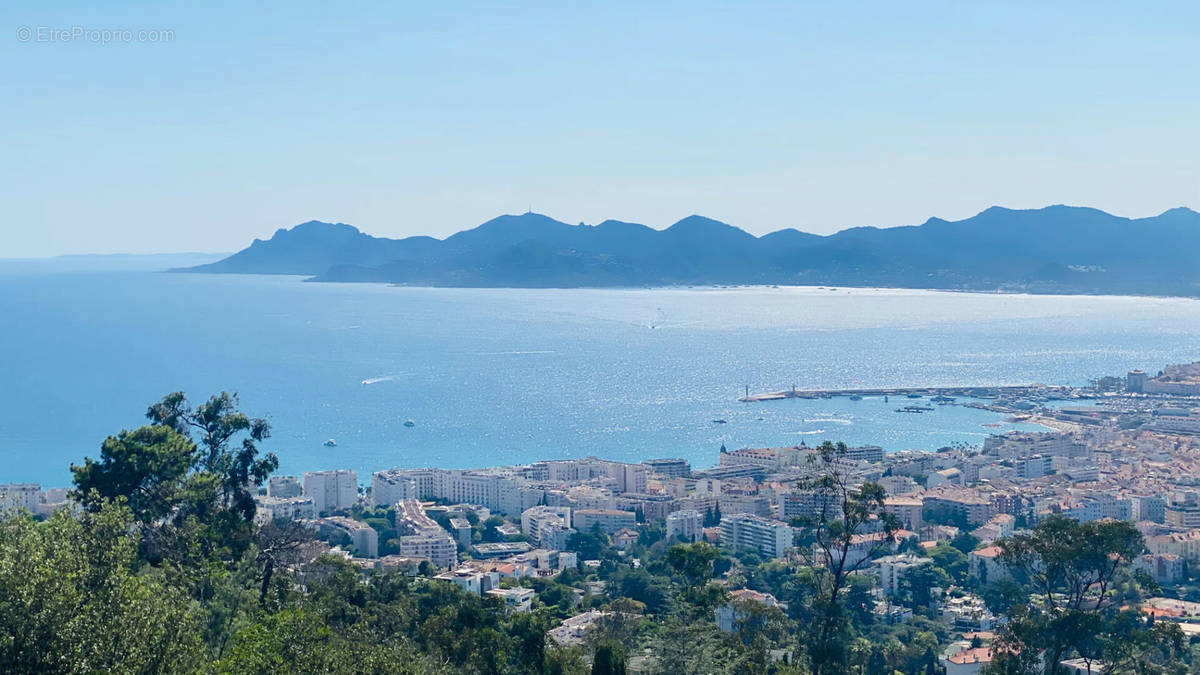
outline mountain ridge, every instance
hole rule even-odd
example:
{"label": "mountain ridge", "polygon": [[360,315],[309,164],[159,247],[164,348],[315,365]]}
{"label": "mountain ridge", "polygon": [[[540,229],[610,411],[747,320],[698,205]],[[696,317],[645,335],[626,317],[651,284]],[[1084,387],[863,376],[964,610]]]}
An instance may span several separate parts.
{"label": "mountain ridge", "polygon": [[572,225],[539,213],[505,214],[442,239],[423,236],[392,239],[371,236],[348,224],[311,221],[276,230],[270,239],[255,239],[250,246],[216,262],[172,271],[215,273],[296,274],[313,281],[372,282],[435,286],[526,287],[642,286],[733,284],[872,286],[971,290],[1200,296],[1200,213],[1180,206],[1147,218],[1125,218],[1088,207],[1054,205],[1036,209],[1010,209],[994,205],[971,217],[953,222],[934,217],[919,225],[886,228],[857,227],[822,236],[787,227],[758,237],[732,225],[693,213],[663,229],[610,219],[595,225]]}

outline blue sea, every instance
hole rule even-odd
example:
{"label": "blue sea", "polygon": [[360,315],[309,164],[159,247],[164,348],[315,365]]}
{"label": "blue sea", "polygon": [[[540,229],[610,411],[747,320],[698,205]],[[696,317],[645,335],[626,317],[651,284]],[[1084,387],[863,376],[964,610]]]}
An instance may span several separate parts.
{"label": "blue sea", "polygon": [[703,468],[716,464],[718,448],[816,443],[828,439],[880,444],[890,451],[979,442],[990,433],[1021,427],[991,413],[949,405],[921,415],[895,414],[896,401],[788,400],[754,404],[736,402],[743,391],[884,386],[1054,383],[1083,384],[1091,377],[1197,359],[1200,354],[1200,301],[1183,299],[975,294],[901,290],[789,288],[713,288],[634,290],[535,290],[410,288],[360,284],[312,284],[293,277],[188,275],[145,272],[0,274],[0,481],[69,485],[69,464],[97,454],[104,436],[141,424],[146,407],[167,392],[184,389],[195,402],[221,390],[237,391],[246,412],[269,418],[275,428],[266,448],[279,454],[282,472],[351,467],[366,482],[371,471],[392,466],[472,467],[591,455],[630,461],[678,455]]}

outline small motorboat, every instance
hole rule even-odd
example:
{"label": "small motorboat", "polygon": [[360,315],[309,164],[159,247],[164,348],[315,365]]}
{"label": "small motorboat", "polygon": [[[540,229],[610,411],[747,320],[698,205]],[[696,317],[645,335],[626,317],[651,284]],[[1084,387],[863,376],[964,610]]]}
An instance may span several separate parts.
{"label": "small motorboat", "polygon": [[716,419],[711,421],[713,422],[711,423],[718,424],[727,424],[727,421],[723,419]]}
{"label": "small motorboat", "polygon": [[324,441],[323,445],[326,447],[336,447],[337,443],[335,439],[330,438],[325,441]]}
{"label": "small motorboat", "polygon": [[406,420],[403,424],[404,426],[410,428],[415,427],[415,423],[413,420],[409,419],[410,420]]}
{"label": "small motorboat", "polygon": [[850,397],[849,395],[849,400],[854,401],[860,401],[864,398],[860,395],[851,395]]}

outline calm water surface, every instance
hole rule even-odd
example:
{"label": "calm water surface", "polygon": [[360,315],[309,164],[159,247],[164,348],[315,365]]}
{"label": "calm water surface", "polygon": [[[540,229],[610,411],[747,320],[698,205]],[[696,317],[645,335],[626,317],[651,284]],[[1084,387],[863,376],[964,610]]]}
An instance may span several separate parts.
{"label": "calm water surface", "polygon": [[895,414],[896,401],[842,399],[738,404],[741,389],[974,384],[1081,383],[1094,376],[1200,358],[1200,301],[1180,299],[998,295],[886,290],[787,288],[629,290],[503,290],[398,288],[378,285],[311,284],[289,277],[116,273],[0,274],[0,482],[69,483],[69,463],[97,453],[105,435],[140,424],[146,406],[166,392],[182,389],[197,399],[222,389],[239,392],[246,411],[271,418],[275,433],[267,447],[279,454],[283,472],[353,467],[364,480],[372,470],[392,466],[470,467],[589,455],[629,460],[680,455],[699,467],[715,465],[718,447],[815,443],[827,438],[899,448],[933,448],[1016,427],[989,413],[949,405],[921,415]]}

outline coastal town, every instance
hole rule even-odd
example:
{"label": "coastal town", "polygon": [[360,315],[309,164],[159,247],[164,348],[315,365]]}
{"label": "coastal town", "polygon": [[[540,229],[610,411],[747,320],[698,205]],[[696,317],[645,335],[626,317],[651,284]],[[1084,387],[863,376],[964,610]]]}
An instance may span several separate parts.
{"label": "coastal town", "polygon": [[[737,632],[747,602],[778,609],[784,603],[765,588],[750,588],[742,569],[769,560],[793,568],[811,563],[812,523],[829,509],[831,494],[811,480],[816,472],[834,471],[846,485],[879,484],[885,492],[882,512],[833,553],[868,589],[873,614],[886,623],[904,623],[917,614],[936,617],[955,637],[937,656],[949,675],[973,673],[992,660],[991,640],[1002,619],[989,593],[1008,575],[998,542],[1056,515],[1087,523],[1109,519],[1134,523],[1144,538],[1145,549],[1132,565],[1161,589],[1142,606],[1158,620],[1176,621],[1187,635],[1200,635],[1200,465],[1200,362],[1166,367],[1156,376],[1137,371],[1079,388],[1054,389],[1054,402],[1036,388],[1008,390],[974,403],[1048,428],[989,436],[981,445],[888,451],[879,446],[842,447],[830,458],[811,445],[718,450],[715,467],[696,469],[683,459],[663,458],[628,464],[594,457],[541,461],[526,465],[469,469],[387,469],[374,472],[364,485],[352,470],[311,471],[299,476],[273,475],[254,499],[258,524],[301,528],[310,534],[291,563],[299,574],[325,556],[337,556],[365,570],[393,571],[496,600],[511,612],[528,612],[539,603],[559,605],[568,616],[547,637],[558,645],[584,644],[591,627],[612,614],[590,600],[610,593],[600,567],[610,558],[641,566],[640,555],[654,545],[706,542],[730,556],[719,577],[730,599],[713,611],[712,621],[724,632]],[[68,491],[31,485],[2,485],[0,507],[44,516],[73,505]],[[913,570],[936,567],[945,573],[915,594]],[[655,660],[651,652],[630,659],[630,673]],[[946,393],[927,392],[945,404],[954,404]]]}

